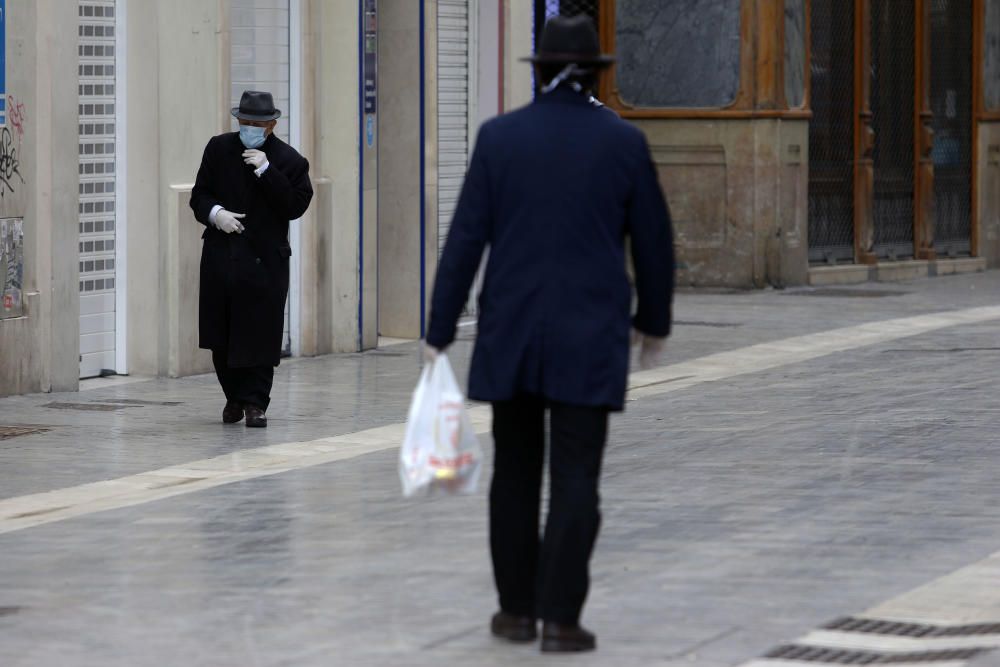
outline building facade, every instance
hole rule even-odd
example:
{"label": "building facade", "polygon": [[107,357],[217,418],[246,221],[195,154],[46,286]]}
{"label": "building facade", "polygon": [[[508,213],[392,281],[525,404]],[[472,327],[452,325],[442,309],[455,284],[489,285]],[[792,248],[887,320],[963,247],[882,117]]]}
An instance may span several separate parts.
{"label": "building facade", "polygon": [[995,0],[702,0],[682,3],[647,0],[591,0],[585,9],[597,15],[605,48],[619,54],[618,66],[602,87],[602,99],[646,131],[673,214],[683,283],[739,287],[853,282],[979,270],[1000,265],[1000,3]]}
{"label": "building facade", "polygon": [[292,265],[285,338],[287,354],[306,355],[373,349],[381,336],[415,338],[422,334],[427,295],[479,123],[531,98],[531,72],[516,59],[531,52],[532,5],[504,0],[153,0],[0,0],[4,45],[0,168],[0,273],[4,278],[0,317],[0,395],[76,388],[80,378],[117,374],[177,376],[209,371],[210,355],[197,347],[197,308],[201,226],[194,221],[187,203],[204,145],[211,136],[235,128],[229,111],[245,88],[270,89],[283,113],[276,132],[310,160],[315,196],[307,215],[291,224]]}
{"label": "building facade", "polygon": [[846,282],[982,269],[1000,264],[1000,0],[375,0],[0,0],[4,60],[0,77],[0,394],[75,389],[80,378],[114,374],[181,376],[210,370],[210,356],[196,346],[200,230],[186,203],[207,138],[234,128],[229,109],[247,87],[272,90],[283,113],[277,132],[310,160],[315,193],[309,212],[291,225],[291,286],[286,316],[285,351],[292,356],[372,349],[382,337],[421,337],[431,284],[478,128],[486,118],[531,101],[535,80],[525,62],[548,16],[585,13],[596,19],[605,49],[620,57],[599,91],[601,99],[646,132],[673,215],[682,282],[697,285],[756,287]]}

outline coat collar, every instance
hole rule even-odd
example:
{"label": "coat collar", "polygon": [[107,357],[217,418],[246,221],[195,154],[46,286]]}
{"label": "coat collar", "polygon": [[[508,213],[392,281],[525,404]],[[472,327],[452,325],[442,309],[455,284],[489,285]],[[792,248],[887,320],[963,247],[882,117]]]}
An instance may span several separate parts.
{"label": "coat collar", "polygon": [[583,93],[579,93],[573,90],[564,84],[558,87],[554,90],[548,93],[536,95],[535,103],[542,104],[560,103],[585,106],[589,106],[588,96]]}

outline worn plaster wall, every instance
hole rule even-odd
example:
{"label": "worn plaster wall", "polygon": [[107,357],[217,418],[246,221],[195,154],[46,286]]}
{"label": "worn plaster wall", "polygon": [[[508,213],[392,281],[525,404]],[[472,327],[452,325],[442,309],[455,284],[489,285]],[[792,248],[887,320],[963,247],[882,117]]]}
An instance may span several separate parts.
{"label": "worn plaster wall", "polygon": [[[119,224],[127,228],[126,265],[131,268],[129,280],[118,289],[126,289],[127,325],[127,367],[130,374],[154,375],[160,371],[160,345],[161,327],[160,314],[161,270],[160,217],[158,204],[160,196],[159,131],[160,116],[158,71],[160,30],[156,27],[160,4],[154,0],[130,0],[126,14],[126,112],[124,120],[118,123],[119,133],[126,136],[126,160],[128,168],[117,176],[127,195],[126,211],[119,211]],[[183,141],[190,141],[193,149],[194,137],[186,137]]]}
{"label": "worn plaster wall", "polygon": [[[131,0],[127,10],[127,116],[126,125],[128,170],[124,177],[129,198],[124,221],[128,230],[127,252],[129,272],[127,285],[129,370],[131,374],[177,376],[210,371],[210,353],[197,349],[197,314],[199,279],[187,268],[200,257],[202,227],[179,202],[178,193],[191,190],[207,140],[229,128],[228,99],[228,1],[178,0],[167,5],[153,0]],[[177,325],[182,320],[187,330],[180,332]]]}
{"label": "worn plaster wall", "polygon": [[[351,352],[359,350],[359,311],[361,262],[359,253],[360,181],[359,151],[360,123],[358,100],[358,53],[359,3],[328,0],[312,0],[305,9],[312,53],[306,59],[314,66],[315,111],[312,143],[304,143],[304,152],[311,162],[312,178],[322,184],[317,190],[318,200],[313,205],[312,229],[303,235],[304,249],[310,234],[317,243],[303,259],[304,263],[314,263],[317,289],[317,353]],[[375,284],[375,261],[365,261],[365,284]],[[375,247],[373,238],[365,240],[370,253]]]}
{"label": "worn plaster wall", "polygon": [[[409,0],[383,0],[380,4],[379,42],[378,185],[378,322],[380,335],[401,338],[420,338],[420,306],[421,270],[420,160],[422,147],[420,143],[420,4]],[[434,91],[435,79],[427,80],[427,90]]]}
{"label": "worn plaster wall", "polygon": [[754,120],[653,120],[636,122],[647,135],[672,216],[679,264],[678,283],[703,286],[750,287],[805,284],[808,270],[806,241],[808,158],[808,130],[805,121],[762,119]]}
{"label": "worn plaster wall", "polygon": [[532,70],[530,64],[521,61],[521,58],[531,55],[533,50],[532,41],[534,16],[533,3],[522,0],[504,0],[506,4],[504,35],[504,109],[509,111],[531,102],[533,94]]}
{"label": "worn plaster wall", "polygon": [[6,3],[7,57],[6,65],[7,125],[0,133],[0,217],[23,218],[24,242],[24,316],[0,321],[0,395],[41,391],[67,391],[78,387],[79,325],[77,247],[77,108],[65,100],[76,100],[77,8],[55,0]]}

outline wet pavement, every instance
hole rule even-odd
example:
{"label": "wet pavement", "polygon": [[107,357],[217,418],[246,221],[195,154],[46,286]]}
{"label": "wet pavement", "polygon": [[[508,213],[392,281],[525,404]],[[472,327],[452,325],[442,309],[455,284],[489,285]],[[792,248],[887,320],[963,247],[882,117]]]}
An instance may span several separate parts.
{"label": "wet pavement", "polygon": [[[613,422],[602,490],[604,522],[593,565],[594,582],[583,623],[598,633],[599,651],[587,656],[543,657],[534,646],[510,646],[490,638],[486,625],[495,605],[487,551],[485,485],[472,497],[405,500],[400,495],[395,449],[379,447],[348,459],[300,467],[7,532],[0,511],[0,665],[490,665],[562,663],[588,665],[737,665],[801,638],[827,622],[876,608],[895,616],[925,614],[904,594],[1000,552],[1000,451],[996,434],[1000,413],[1000,318],[947,324],[912,337],[888,328],[885,340],[751,372],[731,372],[675,390],[644,391]],[[413,342],[363,354],[289,360],[278,368],[267,430],[220,424],[223,401],[213,376],[117,384],[97,381],[85,392],[0,398],[0,425],[35,425],[48,431],[0,440],[0,502],[110,480],[265,447],[368,432],[403,422],[419,368],[419,349]],[[663,365],[693,364],[724,350],[737,359],[751,346],[801,337],[798,348],[815,344],[809,336],[842,328],[1000,305],[1000,272],[900,284],[753,292],[684,292],[677,297],[675,330]],[[945,591],[938,624],[957,624],[994,604],[975,621],[1000,623],[1000,595],[968,595],[969,580],[989,589],[989,567]],[[473,327],[449,353],[460,375],[464,375]],[[902,595],[898,607],[878,607]]]}

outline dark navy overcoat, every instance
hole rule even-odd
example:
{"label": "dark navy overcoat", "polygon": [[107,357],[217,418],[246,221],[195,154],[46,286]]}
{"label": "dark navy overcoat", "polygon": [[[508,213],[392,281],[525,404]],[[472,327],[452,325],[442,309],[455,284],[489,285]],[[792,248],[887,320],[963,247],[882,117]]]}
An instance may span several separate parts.
{"label": "dark navy overcoat", "polygon": [[[436,276],[426,342],[442,350],[455,339],[456,326],[485,250],[489,252],[479,304],[478,329],[469,378],[469,398],[499,402],[526,393],[559,402],[619,410],[623,407],[629,363],[630,325],[652,336],[666,336],[670,331],[674,268],[673,242],[669,214],[645,137],[638,129],[605,109],[592,106],[584,96],[564,87],[540,97],[529,106],[488,121],[480,131]],[[637,300],[634,317],[625,255],[626,237],[630,237]]]}
{"label": "dark navy overcoat", "polygon": [[[258,178],[252,167],[244,163],[242,153],[246,150],[236,132],[214,136],[206,146],[190,201],[196,219],[206,226],[200,269],[199,320],[199,345],[203,348],[226,352],[229,367],[277,366],[280,360],[291,251],[288,240],[289,222],[305,214],[313,194],[307,160],[279,138],[270,133],[261,148],[271,166]],[[226,234],[209,223],[209,214],[216,204],[232,212],[245,214],[243,233]]]}

